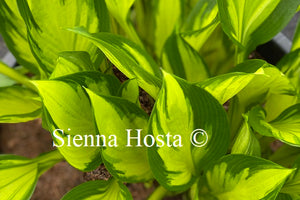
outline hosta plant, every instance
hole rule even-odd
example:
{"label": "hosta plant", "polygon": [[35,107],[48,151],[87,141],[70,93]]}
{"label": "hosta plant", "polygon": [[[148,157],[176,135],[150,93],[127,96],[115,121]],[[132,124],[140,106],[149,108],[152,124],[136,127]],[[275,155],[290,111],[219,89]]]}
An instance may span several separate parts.
{"label": "hosta plant", "polygon": [[[267,42],[283,29],[296,13],[300,0],[115,0],[0,0],[0,32],[10,50],[16,58],[19,66],[12,68],[0,61],[0,123],[26,122],[41,117],[43,126],[52,136],[55,150],[31,159],[14,155],[0,155],[0,199],[30,199],[39,177],[56,163],[65,160],[76,169],[83,171],[91,171],[103,164],[112,176],[108,181],[100,180],[84,183],[72,189],[61,199],[133,199],[125,183],[159,184],[149,198],[155,200],[178,195],[185,199],[218,200],[300,199],[300,159],[300,103],[299,99],[300,81],[300,25],[296,30],[291,51],[274,66],[261,59],[249,59],[249,55],[254,52],[257,46]],[[276,149],[270,147],[276,140],[282,145]],[[149,105],[140,104],[140,99],[148,99]],[[119,80],[121,72],[128,80]]]}

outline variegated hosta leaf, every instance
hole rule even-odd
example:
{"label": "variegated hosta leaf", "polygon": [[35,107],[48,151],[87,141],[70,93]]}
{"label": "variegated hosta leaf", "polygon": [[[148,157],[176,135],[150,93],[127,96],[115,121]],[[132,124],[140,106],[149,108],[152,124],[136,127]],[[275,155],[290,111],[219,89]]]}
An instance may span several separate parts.
{"label": "variegated hosta leaf", "polygon": [[84,72],[80,72],[60,77],[59,77],[54,80],[59,80],[63,81],[76,83],[83,87],[87,88],[98,94],[109,95],[116,96],[120,95],[117,93],[121,86],[120,82],[115,76],[101,73],[102,72],[92,71],[86,71]]}
{"label": "variegated hosta leaf", "polygon": [[90,181],[82,184],[74,188],[65,195],[62,199],[63,200],[72,200],[76,199],[89,200],[97,200],[101,199],[106,200],[110,199],[123,200],[132,200],[132,197],[129,191],[126,186],[116,180],[112,178],[113,179],[111,179],[107,181],[102,180]]}
{"label": "variegated hosta leaf", "polygon": [[222,158],[209,168],[205,174],[205,183],[200,185],[199,200],[216,199],[220,200],[243,199],[248,200],[269,199],[274,199],[280,190],[286,179],[293,171],[293,169],[287,169],[269,161],[255,157],[243,155],[230,155]]}
{"label": "variegated hosta leaf", "polygon": [[15,85],[15,86],[4,87],[0,88],[0,123],[11,123],[24,122],[32,120],[37,118],[41,116],[41,112],[42,104],[37,93],[29,89],[19,86]]}
{"label": "variegated hosta leaf", "polygon": [[91,32],[107,31],[109,28],[108,24],[109,20],[104,0],[95,1],[93,0],[75,0],[53,1],[38,1],[38,2],[31,0],[17,0],[20,12],[26,24],[28,33],[28,37],[31,48],[40,65],[47,76],[52,72],[56,63],[55,62],[58,57],[58,53],[64,51],[86,51],[90,54],[92,62],[98,63],[98,59],[104,59],[101,54],[93,44],[84,38],[80,38],[74,33],[66,31],[66,28],[78,26],[84,26]]}
{"label": "variegated hosta leaf", "polygon": [[207,91],[211,94],[222,104],[226,103],[228,100],[237,94],[248,85],[255,76],[255,73],[251,73],[233,72],[234,73],[229,73],[211,78],[197,84],[197,86],[204,88]]}
{"label": "variegated hosta leaf", "polygon": [[261,150],[259,142],[255,136],[251,128],[248,124],[248,120],[247,116],[244,116],[245,120],[234,142],[231,153],[234,154],[243,154],[247,155],[260,157],[261,155]]}
{"label": "variegated hosta leaf", "polygon": [[135,17],[135,22],[136,26],[135,27],[136,31],[141,39],[145,45],[146,49],[152,52],[154,52],[154,43],[153,45],[154,37],[154,29],[155,31],[154,24],[154,20],[153,15],[154,7],[153,2],[155,1],[141,0],[136,0],[134,4],[134,10],[136,18]]}
{"label": "variegated hosta leaf", "polygon": [[[234,97],[230,103],[229,114],[231,126],[231,130],[233,134],[236,134],[241,124],[242,120],[242,114],[246,113],[253,104],[261,103],[265,103],[273,95],[279,95],[292,96],[296,99],[296,91],[294,87],[286,76],[275,67],[262,60],[249,60],[235,67],[235,71],[238,72],[251,73],[255,73],[255,76],[249,84],[244,88]],[[277,116],[286,108],[293,104],[287,105],[286,104],[287,101],[282,102],[280,101],[276,101],[277,107],[271,106],[267,106],[272,110],[266,112],[271,114]],[[272,102],[269,102],[269,105],[272,105]]]}
{"label": "variegated hosta leaf", "polygon": [[220,18],[223,28],[227,35],[235,41],[239,48],[240,53],[238,56],[238,63],[242,62],[257,45],[267,42],[272,38],[282,29],[283,29],[294,15],[299,4],[300,4],[300,0],[288,0],[284,1],[276,0],[218,0]]}
{"label": "variegated hosta leaf", "polygon": [[59,53],[59,57],[58,57],[56,66],[50,77],[50,79],[51,79],[66,75],[84,71],[94,71],[96,70],[91,61],[90,58],[89,54],[87,52],[77,51],[71,51],[67,52],[63,52]]}
{"label": "variegated hosta leaf", "polygon": [[[264,109],[265,109],[267,113],[266,120],[269,121],[273,120],[282,112],[289,107],[296,104],[298,102],[299,98],[296,93],[294,94],[286,94],[282,93],[284,94],[270,94],[267,99],[264,105]],[[280,102],[279,100],[280,98]]]}
{"label": "variegated hosta leaf", "polygon": [[[296,88],[298,88],[298,91],[300,91],[300,53],[300,49],[298,49],[284,56],[277,65],[280,70],[287,76]],[[300,39],[300,36],[299,37]]]}
{"label": "variegated hosta leaf", "polygon": [[[58,149],[68,162],[74,167],[84,171],[92,170],[101,164],[101,151],[99,147],[89,147],[87,148],[82,145],[82,141],[80,141],[81,145],[77,148],[74,144],[68,145],[68,135],[73,142],[75,135],[90,135],[94,136],[97,134],[93,120],[92,109],[88,98],[80,85],[73,83],[68,83],[61,81],[52,80],[48,81],[35,81],[34,83],[37,87],[42,98],[44,106],[43,117],[43,123],[46,123],[48,129],[52,134],[53,140],[57,146],[61,146]],[[55,129],[60,129],[64,131],[64,135],[59,131],[55,131]]]}
{"label": "variegated hosta leaf", "polygon": [[209,77],[207,67],[203,60],[200,56],[197,51],[192,48],[186,41],[184,41],[180,35],[173,34],[167,40],[163,50],[162,57],[162,63],[163,67],[167,72],[172,73],[190,82],[199,82]]}
{"label": "variegated hosta leaf", "polygon": [[199,0],[195,6],[189,14],[188,18],[186,19],[184,24],[183,25],[183,33],[181,34],[184,39],[197,51],[199,51],[212,33],[216,28],[219,23],[218,16],[217,18],[218,10],[217,1],[215,0]]}
{"label": "variegated hosta leaf", "polygon": [[[95,116],[96,123],[100,134],[105,137],[106,143],[102,151],[102,157],[105,164],[109,171],[117,178],[125,182],[139,182],[149,180],[153,177],[151,172],[147,157],[147,148],[142,142],[147,132],[147,127],[148,115],[140,108],[135,104],[125,99],[109,96],[100,96],[89,90],[86,90],[88,93],[91,100]],[[140,134],[139,142],[133,139],[129,144],[128,140],[131,137],[136,137]],[[142,131],[138,133],[137,129]],[[127,133],[129,129],[131,132]]]}
{"label": "variegated hosta leaf", "polygon": [[281,193],[279,193],[276,199],[277,200],[299,200],[300,199],[300,195],[293,195]]}
{"label": "variegated hosta leaf", "polygon": [[[261,74],[261,76],[256,76],[251,82],[242,92],[240,96],[246,99],[246,96],[250,97],[254,96],[258,96],[261,94],[268,92],[274,94],[295,94],[295,89],[286,76],[280,72],[277,68],[270,64],[262,60],[257,60],[253,59],[255,60],[250,60],[238,65],[235,69],[236,72],[241,72]],[[248,100],[250,101],[253,99],[251,98]],[[260,85],[260,87],[256,86]]]}
{"label": "variegated hosta leaf", "polygon": [[130,9],[135,1],[136,0],[126,0],[118,1],[114,0],[108,1],[110,0],[105,0],[105,2],[110,13],[111,14],[115,17],[120,24],[122,23],[126,23],[127,19]]}
{"label": "variegated hosta leaf", "polygon": [[38,178],[48,169],[58,162],[62,160],[62,156],[60,155],[58,151],[52,151],[45,154],[43,154],[34,159],[28,159],[24,157],[13,155],[0,155],[0,196],[2,200],[23,199],[30,199],[35,187]]}
{"label": "variegated hosta leaf", "polygon": [[168,38],[174,31],[176,26],[180,20],[182,13],[183,2],[180,0],[155,0],[153,1],[154,9],[153,13],[154,23],[154,42],[154,46],[155,52],[157,57],[161,57],[162,50],[165,43]]}
{"label": "variegated hosta leaf", "polygon": [[266,114],[264,110],[259,105],[251,109],[248,115],[249,117],[249,123],[254,130],[263,135],[276,138],[286,143],[291,145],[300,147],[300,104],[297,104],[290,107],[284,111],[275,119],[269,122],[266,121]]}
{"label": "variegated hosta leaf", "polygon": [[232,0],[226,0],[224,1],[218,1],[219,8],[220,12],[220,18],[223,24],[225,32],[237,42],[241,45],[245,47],[250,38],[249,38],[252,33],[268,18],[278,5],[280,1],[278,0],[251,1],[247,0],[236,1]]}
{"label": "variegated hosta leaf", "polygon": [[[149,149],[149,158],[151,167],[155,177],[161,185],[170,190],[183,191],[191,186],[202,169],[206,168],[212,161],[212,158],[217,159],[226,153],[229,141],[229,129],[225,111],[215,98],[203,89],[194,85],[190,84],[179,78],[175,78],[169,74],[165,73],[163,86],[152,112],[149,124],[149,133],[158,138],[156,142],[158,146]],[[192,145],[191,138],[194,144],[201,143],[202,145],[198,147]],[[165,145],[161,145],[161,138],[164,138]],[[199,134],[202,130],[193,130],[201,129],[207,132]]]}
{"label": "variegated hosta leaf", "polygon": [[6,0],[2,0],[0,3],[0,32],[7,46],[17,60],[18,63],[37,75],[39,74],[39,66],[32,53],[29,46],[27,38],[27,32],[25,23],[20,15],[16,1]]}
{"label": "variegated hosta leaf", "polygon": [[[295,32],[293,41],[291,51],[294,51],[300,48],[300,21],[298,21],[298,26],[297,24],[296,30]],[[300,6],[299,4],[298,11],[299,11]]]}
{"label": "variegated hosta leaf", "polygon": [[144,43],[149,50],[154,53],[156,58],[161,58],[162,49],[165,43],[169,36],[171,36],[174,31],[176,32],[180,25],[182,18],[183,18],[184,2],[180,0],[155,0],[151,1],[145,0],[136,0],[135,3],[136,21],[137,25],[136,28]]}
{"label": "variegated hosta leaf", "polygon": [[119,96],[128,100],[133,103],[134,103],[140,107],[139,96],[139,89],[138,84],[136,80],[137,79],[130,79],[122,83],[122,84],[118,92]]}
{"label": "variegated hosta leaf", "polygon": [[211,36],[218,26],[220,24],[218,20],[214,20],[212,23],[205,27],[199,30],[193,31],[188,31],[180,34],[188,44],[192,47],[197,51],[200,51],[206,42],[209,42],[209,37]]}
{"label": "variegated hosta leaf", "polygon": [[268,157],[269,160],[285,167],[289,167],[293,166],[293,165],[299,156],[300,154],[300,148],[288,145],[289,144],[283,144],[281,147],[276,150],[273,154]]}
{"label": "variegated hosta leaf", "polygon": [[[203,58],[207,65],[210,73],[213,77],[214,76],[222,74],[229,72],[233,68],[235,64],[234,62],[235,48],[234,44],[224,32],[221,27],[219,21],[214,22],[203,30],[200,30],[199,33],[195,32],[195,35],[187,36],[191,39],[189,39],[184,36],[190,45],[198,50],[200,54]],[[200,41],[197,41],[199,37]]]}
{"label": "variegated hosta leaf", "polygon": [[23,157],[6,155],[0,155],[0,173],[1,177],[0,182],[0,193],[1,199],[5,200],[14,199],[30,199],[35,187],[37,181],[38,167],[37,163],[33,162],[29,159]]}
{"label": "variegated hosta leaf", "polygon": [[294,195],[300,196],[300,161],[299,156],[298,158],[294,164],[293,168],[297,169],[296,170],[294,174],[289,177],[289,178],[284,185],[281,191],[283,193]]}
{"label": "variegated hosta leaf", "polygon": [[[110,75],[104,75],[98,72],[81,72],[70,75],[61,77],[56,80],[44,81],[37,81],[33,82],[37,85],[44,104],[43,119],[43,125],[52,133],[56,129],[60,129],[64,131],[65,135],[61,135],[61,132],[56,131],[56,134],[62,138],[55,137],[53,133],[52,135],[55,142],[59,147],[64,141],[64,145],[58,148],[67,161],[74,167],[84,171],[92,170],[101,164],[101,151],[100,147],[97,147],[96,137],[97,133],[95,126],[92,110],[88,97],[82,87],[88,88],[99,94],[112,95],[116,95],[120,85],[119,81],[114,77]],[[68,136],[70,136],[71,144],[76,135],[92,135],[94,138],[94,144],[88,141],[88,147],[84,147],[83,140],[78,142],[82,144],[79,148],[72,144],[73,145],[68,146]]]}
{"label": "variegated hosta leaf", "polygon": [[141,47],[143,47],[143,44],[139,38],[132,23],[130,19],[130,9],[135,1],[136,0],[121,0],[123,1],[115,0],[105,0],[107,7],[110,13],[117,21],[124,30],[131,40],[133,41]]}
{"label": "variegated hosta leaf", "polygon": [[161,73],[158,66],[155,62],[145,50],[138,46],[134,43],[127,39],[119,36],[108,33],[103,33],[91,34],[87,32],[82,28],[69,29],[87,38],[93,42],[97,46],[101,49],[101,50],[114,65],[129,78],[131,79],[135,78],[138,82],[139,86],[141,87],[155,99],[157,95],[161,86]]}
{"label": "variegated hosta leaf", "polygon": [[218,14],[218,10],[217,1],[215,0],[199,0],[195,6],[193,8],[188,17],[185,21],[183,25],[183,30],[188,31],[194,31],[203,29],[208,26],[214,21],[216,20]]}

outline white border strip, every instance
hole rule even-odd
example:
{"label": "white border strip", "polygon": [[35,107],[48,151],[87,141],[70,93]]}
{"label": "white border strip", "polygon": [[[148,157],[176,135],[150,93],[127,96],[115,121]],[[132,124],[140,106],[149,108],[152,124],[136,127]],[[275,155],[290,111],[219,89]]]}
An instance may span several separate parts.
{"label": "white border strip", "polygon": [[16,64],[16,60],[14,56],[13,56],[11,52],[7,52],[6,54],[2,59],[3,62],[9,66],[12,67]]}

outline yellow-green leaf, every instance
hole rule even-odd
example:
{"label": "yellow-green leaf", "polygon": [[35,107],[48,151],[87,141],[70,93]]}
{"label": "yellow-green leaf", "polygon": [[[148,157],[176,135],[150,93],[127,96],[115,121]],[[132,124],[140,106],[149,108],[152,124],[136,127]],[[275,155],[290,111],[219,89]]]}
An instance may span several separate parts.
{"label": "yellow-green leaf", "polygon": [[101,200],[99,199],[107,200],[111,199],[122,200],[132,200],[132,197],[129,191],[126,186],[119,182],[114,179],[111,179],[107,181],[102,180],[90,181],[82,184],[74,188],[65,195],[62,199],[63,200],[72,200],[76,199],[87,200]]}
{"label": "yellow-green leaf", "polygon": [[6,44],[10,51],[16,58],[19,64],[23,65],[24,67],[28,69],[32,72],[38,75],[40,73],[39,70],[41,70],[31,51],[27,38],[27,32],[25,23],[20,15],[16,1],[6,0],[0,1],[0,31],[1,35],[5,41]]}
{"label": "yellow-green leaf", "polygon": [[[74,145],[74,137],[83,137],[83,135],[89,135],[93,136],[97,135],[96,129],[93,120],[93,116],[91,106],[89,100],[82,87],[78,84],[69,82],[70,83],[56,80],[51,80],[49,81],[35,81],[34,83],[37,87],[44,104],[43,119],[44,123],[46,123],[48,129],[52,134],[53,139],[60,152],[71,165],[81,170],[86,171],[92,170],[99,166],[101,162],[101,149],[98,147],[84,147],[83,140],[77,142],[78,146]],[[60,131],[54,131],[57,129],[63,130],[64,134]],[[67,141],[70,136],[70,142]]]}
{"label": "yellow-green leaf", "polygon": [[209,169],[205,174],[205,184],[200,185],[200,191],[199,198],[200,200],[213,199],[223,200],[240,199],[250,200],[267,199],[270,195],[276,197],[286,179],[293,171],[293,169],[287,169],[280,166],[267,160],[255,157],[243,155],[228,155],[219,160],[212,166]]}
{"label": "yellow-green leaf", "polygon": [[258,106],[251,109],[248,115],[249,117],[249,123],[254,130],[261,134],[266,136],[273,137],[293,146],[300,146],[300,134],[299,136],[300,128],[300,104],[297,104],[290,107],[285,110],[275,119],[269,122],[265,121],[266,114],[262,108]]}
{"label": "yellow-green leaf", "polygon": [[[150,180],[152,177],[152,172],[151,172],[147,157],[147,148],[142,142],[147,132],[147,127],[148,115],[140,108],[135,104],[127,100],[118,97],[102,96],[97,95],[90,90],[86,90],[88,93],[91,100],[95,116],[96,123],[100,134],[105,137],[105,146],[102,151],[103,161],[108,169],[115,177],[124,182],[138,182]],[[131,137],[136,137],[140,134],[139,142],[128,140]],[[137,131],[138,128],[141,132]]]}
{"label": "yellow-green leaf", "polygon": [[257,45],[267,42],[272,38],[282,29],[283,29],[294,15],[300,2],[299,0],[287,0],[283,1],[277,0],[218,0],[220,19],[224,30],[229,37],[237,43],[239,53],[237,60],[238,63],[242,62]]}
{"label": "yellow-green leaf", "polygon": [[139,86],[141,87],[154,98],[156,98],[162,83],[161,78],[161,73],[157,65],[147,52],[137,45],[129,40],[125,38],[115,35],[108,33],[101,33],[93,34],[87,33],[85,29],[78,27],[80,28],[69,29],[87,38],[100,48],[101,50],[114,65],[129,78],[131,79],[135,78],[138,82]]}
{"label": "yellow-green leaf", "polygon": [[255,136],[253,132],[248,124],[248,121],[247,116],[244,116],[245,120],[234,142],[234,144],[231,151],[232,154],[242,154],[260,157],[261,155],[260,146],[259,142]]}
{"label": "yellow-green leaf", "polygon": [[196,50],[195,50],[179,35],[173,34],[167,40],[162,53],[162,63],[163,67],[166,71],[182,78],[188,81],[193,83],[202,81],[208,78],[209,76],[206,64]]}
{"label": "yellow-green leaf", "polygon": [[41,117],[41,112],[42,104],[37,93],[29,89],[15,85],[17,86],[4,87],[0,88],[0,122],[5,123],[11,123],[24,122],[32,120]]}
{"label": "yellow-green leaf", "polygon": [[103,59],[102,55],[92,43],[84,38],[80,38],[75,34],[66,30],[66,28],[77,26],[85,26],[90,32],[108,31],[109,27],[108,25],[109,19],[104,0],[95,1],[93,0],[81,0],[47,1],[17,0],[20,12],[26,24],[29,43],[34,55],[38,61],[44,72],[45,76],[49,76],[53,70],[59,53],[63,51],[87,51],[90,55],[93,63],[98,63],[98,59]]}
{"label": "yellow-green leaf", "polygon": [[47,170],[53,166],[53,165],[62,160],[62,157],[57,150],[42,154],[34,159],[29,159],[24,157],[13,155],[0,155],[0,194],[1,200],[10,200],[19,199],[21,200],[30,199],[35,187],[38,178]]}
{"label": "yellow-green leaf", "polygon": [[212,158],[217,159],[226,153],[229,143],[229,129],[225,111],[215,98],[203,89],[194,85],[188,83],[182,79],[176,78],[166,72],[164,75],[164,82],[158,98],[152,111],[149,126],[149,131],[155,138],[160,137],[165,142],[164,146],[158,138],[156,142],[158,146],[149,149],[149,158],[151,167],[155,177],[161,185],[170,190],[182,191],[190,187],[194,182],[196,177],[200,175],[202,169],[206,168],[212,161]]}
{"label": "yellow-green leaf", "polygon": [[50,79],[51,79],[66,75],[84,71],[91,71],[95,70],[95,68],[92,63],[89,55],[87,52],[77,51],[73,51],[68,52],[63,52],[59,53],[59,57],[58,57],[56,66],[50,77]]}

